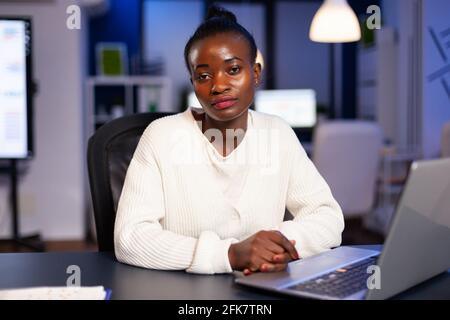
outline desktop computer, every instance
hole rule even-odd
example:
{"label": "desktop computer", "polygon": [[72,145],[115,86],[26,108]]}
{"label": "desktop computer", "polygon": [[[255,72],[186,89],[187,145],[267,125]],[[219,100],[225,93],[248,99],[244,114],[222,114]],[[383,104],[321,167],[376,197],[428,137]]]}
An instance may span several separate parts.
{"label": "desktop computer", "polygon": [[194,91],[191,91],[188,95],[187,102],[188,102],[187,106],[189,107],[202,108],[202,107],[196,96]]}
{"label": "desktop computer", "polygon": [[308,89],[294,89],[290,90],[261,90],[256,92],[255,99],[255,111],[276,115],[282,118],[289,123],[292,128],[313,128],[315,125],[317,120],[316,111],[316,95],[314,90]]}
{"label": "desktop computer", "polygon": [[256,111],[279,116],[287,122],[293,129],[300,141],[308,143],[312,141],[312,133],[317,121],[316,94],[314,90],[310,89],[284,89],[280,90],[258,90],[255,96],[255,109]]}

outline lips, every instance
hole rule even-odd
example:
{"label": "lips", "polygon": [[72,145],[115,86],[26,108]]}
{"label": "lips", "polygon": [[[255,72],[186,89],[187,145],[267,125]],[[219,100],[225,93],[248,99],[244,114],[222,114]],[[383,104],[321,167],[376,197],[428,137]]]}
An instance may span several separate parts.
{"label": "lips", "polygon": [[211,105],[215,108],[220,110],[231,107],[232,106],[237,102],[237,100],[236,98],[228,97],[222,97],[224,98],[217,99],[213,101],[212,101]]}

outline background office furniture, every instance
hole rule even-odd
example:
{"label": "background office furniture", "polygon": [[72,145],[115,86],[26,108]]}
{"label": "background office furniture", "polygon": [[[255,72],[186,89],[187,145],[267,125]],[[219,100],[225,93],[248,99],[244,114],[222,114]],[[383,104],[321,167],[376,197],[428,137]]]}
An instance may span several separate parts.
{"label": "background office furniture", "polygon": [[88,149],[88,165],[89,179],[94,212],[98,246],[100,251],[114,250],[113,232],[117,206],[120,196],[127,169],[143,131],[153,120],[172,114],[170,113],[143,113],[124,117],[114,120],[101,127],[89,140]]}
{"label": "background office furniture", "polygon": [[365,217],[364,222],[365,227],[378,233],[386,237],[389,231],[396,206],[399,200],[407,179],[410,167],[413,161],[423,158],[420,152],[412,151],[401,151],[387,147],[383,149],[381,160],[381,169],[378,181],[376,208],[369,215]]}
{"label": "background office furniture", "polygon": [[[267,292],[236,285],[233,275],[229,274],[213,275],[215,276],[190,274],[183,271],[161,271],[145,269],[122,264],[116,261],[112,252],[89,252],[73,253],[11,253],[0,254],[0,274],[9,276],[0,276],[0,289],[39,286],[65,286],[67,279],[70,275],[65,272],[70,264],[80,266],[81,274],[81,286],[88,286],[102,285],[106,288],[112,289],[112,299],[155,299],[212,300],[221,299],[225,300],[262,299],[285,299],[288,297]],[[437,276],[394,297],[394,299],[450,299],[450,271]],[[360,246],[370,249],[380,250],[380,246]]]}
{"label": "background office furniture", "polygon": [[[157,111],[161,112],[171,110],[172,100],[172,82],[167,76],[118,76],[114,77],[102,76],[97,76],[88,78],[86,85],[87,115],[88,129],[89,133],[111,120],[114,119],[114,112],[113,108],[114,104],[120,105],[123,109],[122,111],[124,115],[130,115],[135,113],[152,112]],[[102,88],[105,89],[101,95],[99,91]],[[155,110],[150,110],[150,108],[155,108]]]}
{"label": "background office furniture", "polygon": [[[361,218],[370,212],[374,204],[376,192],[376,185],[382,142],[382,132],[378,125],[372,122],[360,121],[330,121],[320,123],[314,133],[313,140],[314,147],[312,159],[317,168],[329,185],[336,200],[341,205],[346,221],[350,218]],[[344,241],[354,242],[347,238],[344,230]],[[360,224],[360,219],[356,222]]]}
{"label": "background office furniture", "polygon": [[358,216],[367,213],[372,207],[374,202],[376,181],[379,165],[382,137],[381,130],[376,123],[360,121],[331,121],[322,123],[317,127],[314,137],[313,161],[319,171],[328,183],[334,196],[341,206],[346,217]]}
{"label": "background office furniture", "polygon": [[447,122],[444,126],[442,130],[441,147],[441,156],[444,157],[450,157],[450,122]]}

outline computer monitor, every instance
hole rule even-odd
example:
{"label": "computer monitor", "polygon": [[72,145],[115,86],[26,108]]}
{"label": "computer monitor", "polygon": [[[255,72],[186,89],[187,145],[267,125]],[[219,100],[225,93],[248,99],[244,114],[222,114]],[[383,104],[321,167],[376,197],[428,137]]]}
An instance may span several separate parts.
{"label": "computer monitor", "polygon": [[194,91],[191,91],[188,95],[188,107],[202,108],[202,107],[196,96]]}
{"label": "computer monitor", "polygon": [[32,111],[31,90],[32,86],[31,65],[31,22],[28,18],[0,17],[0,159],[22,159],[30,157],[33,151],[32,126]]}
{"label": "computer monitor", "polygon": [[282,90],[260,90],[256,92],[255,99],[255,109],[256,111],[279,116],[289,123],[292,128],[312,129],[315,125],[317,120],[316,109],[316,95],[314,90],[310,89],[284,89]]}

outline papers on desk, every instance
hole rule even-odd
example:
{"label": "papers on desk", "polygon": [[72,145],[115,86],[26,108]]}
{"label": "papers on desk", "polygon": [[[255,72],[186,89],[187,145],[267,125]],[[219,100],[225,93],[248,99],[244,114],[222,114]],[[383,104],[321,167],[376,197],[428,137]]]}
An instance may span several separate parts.
{"label": "papers on desk", "polygon": [[111,291],[109,290],[105,290],[103,286],[96,286],[92,287],[39,287],[15,289],[0,290],[0,300],[109,300]]}

